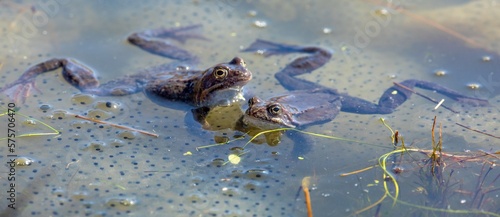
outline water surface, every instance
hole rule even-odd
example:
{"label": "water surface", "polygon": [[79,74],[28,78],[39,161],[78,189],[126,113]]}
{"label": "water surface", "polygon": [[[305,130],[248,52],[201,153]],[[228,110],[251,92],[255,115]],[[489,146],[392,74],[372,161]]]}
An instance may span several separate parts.
{"label": "water surface", "polygon": [[[300,186],[303,177],[312,176],[311,195],[315,216],[348,216],[375,202],[384,194],[382,169],[378,168],[343,178],[339,174],[375,165],[378,157],[392,150],[389,131],[378,121],[381,117],[404,135],[406,144],[425,149],[431,149],[430,132],[434,115],[443,126],[443,146],[445,151],[460,154],[479,151],[498,151],[499,140],[458,127],[457,122],[500,136],[498,118],[499,93],[500,7],[492,1],[443,1],[436,5],[431,1],[404,2],[400,5],[389,5],[383,1],[292,1],[214,1],[48,1],[51,5],[43,5],[43,1],[17,1],[0,3],[1,47],[1,86],[13,81],[29,66],[52,57],[72,57],[88,65],[105,81],[171,60],[149,54],[127,43],[125,38],[132,32],[153,28],[203,24],[202,32],[210,41],[191,40],[182,46],[200,57],[199,69],[227,61],[236,56],[244,58],[255,79],[247,86],[247,93],[265,98],[286,92],[272,75],[299,54],[265,58],[257,54],[239,52],[258,38],[292,44],[322,46],[335,52],[333,60],[313,73],[302,77],[374,102],[392,82],[412,78],[437,82],[468,95],[489,99],[493,108],[464,108],[448,99],[444,103],[462,112],[458,115],[441,108],[434,110],[435,104],[415,95],[390,115],[362,115],[341,113],[334,121],[305,130],[366,142],[372,145],[310,137],[310,151],[300,156],[302,160],[293,155],[293,138],[283,137],[279,146],[255,145],[247,146],[239,164],[221,164],[232,152],[230,147],[242,147],[247,140],[197,151],[196,147],[213,144],[216,133],[201,131],[199,125],[192,123],[190,109],[176,110],[162,107],[152,102],[141,93],[122,97],[96,97],[85,95],[66,83],[59,71],[37,77],[37,86],[43,93],[35,93],[24,103],[18,103],[19,112],[45,122],[62,133],[57,136],[35,136],[17,139],[16,155],[35,160],[31,166],[16,167],[17,211],[11,211],[6,200],[1,201],[3,214],[14,216],[119,216],[124,215],[171,216],[306,216],[307,212]],[[482,163],[461,163],[451,160],[443,173],[456,183],[448,192],[432,195],[426,182],[434,177],[419,172],[419,153],[399,159],[408,173],[398,177],[401,201],[421,206],[467,210],[482,210],[499,213],[499,191],[491,191],[480,204],[473,198],[478,177],[483,177]],[[381,205],[360,214],[367,217],[381,212],[387,216],[415,215],[423,216],[444,214],[391,201],[388,197]],[[74,118],[66,112],[90,116],[97,112],[103,120],[157,133],[158,138]],[[23,123],[25,119],[18,114],[17,127],[18,134],[50,131],[40,124]],[[5,164],[0,174],[2,193],[8,190],[7,174],[10,168]],[[499,188],[494,179],[499,173],[495,167],[485,178],[491,189]],[[2,142],[0,160],[8,162],[6,143]],[[107,109],[101,106],[107,102],[117,104],[117,109]],[[2,95],[2,104],[5,108],[11,100]],[[444,76],[435,76],[440,69],[446,72]],[[418,90],[439,99],[440,95]],[[7,124],[1,124],[2,133],[7,131]],[[40,109],[41,105],[50,105],[49,110]],[[471,83],[479,85],[479,89],[470,88]]]}

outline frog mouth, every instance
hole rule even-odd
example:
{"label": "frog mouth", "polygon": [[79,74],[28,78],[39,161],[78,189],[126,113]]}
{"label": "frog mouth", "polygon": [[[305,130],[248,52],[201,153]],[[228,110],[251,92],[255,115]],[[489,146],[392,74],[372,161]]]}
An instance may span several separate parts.
{"label": "frog mouth", "polygon": [[286,126],[288,125],[272,122],[270,120],[266,120],[259,118],[246,114],[245,113],[242,119],[242,120],[244,124],[258,128],[264,130],[276,129],[281,128],[296,128],[293,126]]}
{"label": "frog mouth", "polygon": [[[201,87],[202,88],[200,84],[196,87],[198,94],[197,98],[196,96],[197,105],[206,105],[207,101],[212,101],[207,104],[211,104],[215,101],[210,98],[217,98],[222,101],[221,97],[217,97],[217,95],[228,97],[226,101],[230,98],[234,98],[235,97],[239,98],[243,98],[243,96],[238,96],[242,91],[243,86],[247,84],[251,79],[251,72],[239,72],[239,76],[234,78],[231,80],[227,80],[219,82],[213,85],[206,89],[200,91]],[[231,85],[226,85],[229,83]]]}
{"label": "frog mouth", "polygon": [[209,98],[227,99],[240,100],[244,100],[243,93],[243,87],[239,86],[235,86],[237,87],[234,87],[223,89],[218,90],[209,94]]}
{"label": "frog mouth", "polygon": [[244,87],[238,86],[233,86],[235,87],[227,88],[217,88],[219,89],[213,88],[205,91],[208,91],[204,98],[200,98],[203,100],[201,100],[204,105],[211,106],[228,106],[232,104],[238,102],[246,100],[244,99],[242,88]]}

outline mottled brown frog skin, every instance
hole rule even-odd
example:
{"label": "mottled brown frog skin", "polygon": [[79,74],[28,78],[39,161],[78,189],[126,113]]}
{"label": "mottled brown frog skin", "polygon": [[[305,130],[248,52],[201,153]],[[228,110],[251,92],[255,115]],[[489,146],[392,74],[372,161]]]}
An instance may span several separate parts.
{"label": "mottled brown frog skin", "polygon": [[147,83],[144,89],[146,92],[151,93],[166,99],[185,102],[197,106],[206,106],[215,105],[223,99],[219,99],[217,95],[226,91],[235,91],[234,98],[241,91],[241,87],[249,82],[252,76],[251,72],[246,69],[244,61],[240,58],[236,57],[228,63],[221,63],[202,72],[196,71],[185,71],[170,78],[166,79],[160,79],[156,78]]}
{"label": "mottled brown frog skin", "polygon": [[317,124],[334,119],[338,114],[341,108],[340,96],[338,96],[327,93],[322,93],[321,90],[308,90],[304,91],[295,91],[282,95],[263,100],[257,97],[253,97],[247,101],[249,106],[243,117],[243,123],[257,127],[261,129],[273,129],[286,127],[290,128],[294,128],[297,126],[305,126],[313,124]]}
{"label": "mottled brown frog skin", "polygon": [[[36,75],[62,68],[62,74],[66,81],[83,92],[104,96],[118,96],[132,94],[142,91],[168,100],[184,102],[196,106],[211,106],[223,100],[215,96],[219,94],[226,97],[238,97],[242,87],[252,79],[252,73],[247,69],[243,59],[236,57],[227,63],[218,64],[205,70],[195,70],[173,64],[167,64],[152,68],[136,74],[127,76],[101,84],[92,70],[75,60],[68,58],[54,58],[35,65],[26,70],[19,79],[1,88],[0,92],[4,92],[16,101],[20,99],[24,101],[32,89],[36,90],[35,83]],[[204,39],[203,37],[190,31],[200,29],[200,25],[168,29],[163,28],[135,33],[129,36],[128,41],[133,44],[148,52],[191,64],[197,64],[197,58],[187,51],[180,48],[165,40],[167,38],[181,42],[191,38]]]}
{"label": "mottled brown frog skin", "polygon": [[410,89],[395,85],[384,92],[376,104],[369,101],[340,92],[333,88],[326,87],[297,77],[299,75],[311,72],[327,63],[333,54],[329,51],[319,47],[307,47],[275,43],[258,39],[243,52],[257,52],[265,56],[290,54],[291,53],[304,53],[309,55],[295,59],[274,75],[287,90],[295,91],[265,100],[254,97],[249,100],[249,105],[242,122],[259,126],[264,129],[282,127],[296,127],[331,121],[341,111],[362,114],[386,114],[391,113],[411,96],[415,87],[431,90],[464,104],[475,106],[490,106],[487,100],[470,97],[435,83],[412,79],[406,80],[398,83]]}

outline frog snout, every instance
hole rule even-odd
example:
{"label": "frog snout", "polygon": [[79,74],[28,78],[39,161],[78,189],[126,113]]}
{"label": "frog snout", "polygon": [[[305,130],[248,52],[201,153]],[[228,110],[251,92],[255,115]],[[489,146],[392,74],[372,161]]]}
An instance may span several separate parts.
{"label": "frog snout", "polygon": [[253,74],[249,71],[245,69],[241,70],[235,70],[234,74],[239,77],[243,77],[246,78],[251,79],[252,75]]}

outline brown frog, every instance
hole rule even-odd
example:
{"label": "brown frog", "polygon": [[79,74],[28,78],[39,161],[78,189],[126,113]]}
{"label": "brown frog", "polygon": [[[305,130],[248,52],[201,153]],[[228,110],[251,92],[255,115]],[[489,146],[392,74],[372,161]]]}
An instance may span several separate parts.
{"label": "brown frog", "polygon": [[[24,100],[30,93],[31,89],[37,90],[35,86],[35,78],[40,74],[62,68],[62,74],[66,81],[83,92],[104,96],[119,96],[131,94],[143,91],[148,95],[171,101],[178,101],[197,106],[208,106],[231,103],[233,99],[241,99],[241,87],[251,81],[252,73],[247,69],[243,59],[236,57],[227,63],[218,64],[205,70],[194,70],[187,67],[174,64],[167,64],[152,68],[145,71],[101,84],[92,70],[75,60],[67,58],[54,58],[35,65],[29,68],[15,81],[1,88],[0,92],[4,92],[15,100]],[[178,47],[165,40],[167,38],[181,42],[191,38],[205,39],[201,36],[190,31],[201,28],[200,24],[191,26],[168,29],[163,28],[134,33],[127,38],[129,42],[151,53],[191,64],[197,63],[197,58],[189,52]]]}
{"label": "brown frog", "polygon": [[490,106],[487,100],[470,97],[435,83],[412,79],[406,80],[386,90],[380,98],[378,104],[375,104],[363,99],[339,92],[335,89],[323,86],[294,76],[312,72],[330,60],[332,53],[325,49],[318,47],[312,47],[281,44],[257,39],[245,52],[257,52],[267,56],[294,53],[305,53],[310,55],[297,58],[287,65],[275,75],[279,82],[288,90],[298,90],[279,96],[264,101],[256,97],[251,98],[248,103],[249,107],[246,111],[242,122],[265,128],[288,127],[297,127],[326,122],[335,118],[339,111],[362,114],[386,114],[391,113],[411,96],[415,87],[431,90],[464,104],[475,106]]}
{"label": "brown frog", "polygon": [[273,129],[286,127],[293,128],[300,126],[304,126],[323,123],[334,119],[338,114],[341,109],[341,97],[324,92],[316,88],[315,90],[295,91],[282,95],[263,100],[257,97],[252,97],[248,102],[248,107],[242,120],[245,124],[254,126],[263,129]]}

